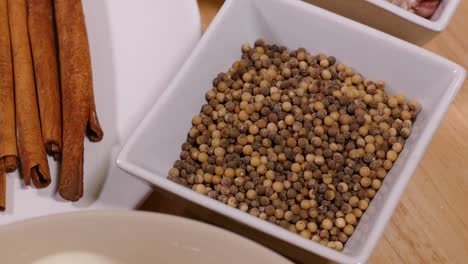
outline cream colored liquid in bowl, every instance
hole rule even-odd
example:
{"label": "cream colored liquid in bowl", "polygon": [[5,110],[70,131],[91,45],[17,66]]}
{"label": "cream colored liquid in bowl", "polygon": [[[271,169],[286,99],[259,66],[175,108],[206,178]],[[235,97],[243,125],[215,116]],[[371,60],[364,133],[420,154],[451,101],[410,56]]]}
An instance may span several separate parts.
{"label": "cream colored liquid in bowl", "polygon": [[80,264],[86,263],[87,264],[123,264],[106,256],[98,255],[94,253],[79,251],[67,251],[69,252],[64,252],[46,256],[35,261],[32,264]]}

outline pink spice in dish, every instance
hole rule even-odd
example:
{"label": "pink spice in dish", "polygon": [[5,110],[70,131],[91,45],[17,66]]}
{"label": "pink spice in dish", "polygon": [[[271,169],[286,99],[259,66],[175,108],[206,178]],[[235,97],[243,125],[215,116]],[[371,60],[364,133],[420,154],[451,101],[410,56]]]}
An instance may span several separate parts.
{"label": "pink spice in dish", "polygon": [[400,7],[416,14],[422,17],[426,18],[430,18],[435,12],[440,2],[440,0],[386,0]]}

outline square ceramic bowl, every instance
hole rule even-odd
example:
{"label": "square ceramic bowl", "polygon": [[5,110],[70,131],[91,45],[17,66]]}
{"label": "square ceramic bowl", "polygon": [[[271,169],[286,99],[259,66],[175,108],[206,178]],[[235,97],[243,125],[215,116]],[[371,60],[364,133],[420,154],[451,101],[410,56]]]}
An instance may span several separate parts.
{"label": "square ceramic bowl", "polygon": [[303,0],[305,1],[367,25],[418,45],[423,45],[434,37],[439,33],[446,29],[457,8],[461,0],[442,0],[433,16],[429,19],[424,18],[410,12],[390,3],[385,0],[355,0],[351,1],[341,0]]}
{"label": "square ceramic bowl", "polygon": [[[465,70],[456,64],[418,47],[358,23],[303,2],[294,0],[227,0],[193,52],[179,72],[126,143],[118,158],[118,165],[126,171],[177,195],[264,232],[270,234],[298,247],[341,263],[364,263],[376,246],[405,188],[445,113],[465,79]],[[321,52],[333,55],[340,61],[352,66],[367,77],[374,80],[385,80],[391,93],[400,93],[419,100],[423,108],[414,126],[414,131],[394,167],[388,175],[381,189],[374,199],[342,252],[338,252],[301,237],[286,230],[190,190],[167,179],[167,174],[174,161],[179,158],[181,147],[191,126],[191,120],[205,102],[205,93],[212,88],[212,80],[219,72],[226,71],[241,55],[240,47],[245,42],[253,43],[259,37],[265,38],[268,43],[277,43],[292,48],[304,47],[314,54]]]}

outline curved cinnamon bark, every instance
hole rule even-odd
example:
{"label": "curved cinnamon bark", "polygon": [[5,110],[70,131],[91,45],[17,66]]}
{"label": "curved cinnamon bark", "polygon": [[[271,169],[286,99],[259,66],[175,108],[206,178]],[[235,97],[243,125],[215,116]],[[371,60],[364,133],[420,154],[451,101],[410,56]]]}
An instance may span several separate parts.
{"label": "curved cinnamon bark", "polygon": [[3,159],[0,159],[0,211],[4,211],[6,208],[6,170],[5,166],[4,161]]}
{"label": "curved cinnamon bark", "polygon": [[42,142],[41,128],[39,116],[31,53],[27,29],[26,0],[8,0],[8,10],[13,60],[15,88],[16,123],[17,131],[17,145],[23,178],[25,185],[30,185],[31,179],[37,188],[43,188],[49,185],[51,180],[48,163],[46,156],[44,145],[37,143]]}
{"label": "curved cinnamon bark", "polygon": [[52,0],[27,0],[28,10],[28,29],[33,59],[37,93],[38,99],[43,141],[47,152],[56,159],[59,157],[62,144],[62,123],[60,93],[55,38],[55,33],[53,21],[53,15]]}
{"label": "curved cinnamon bark", "polygon": [[10,33],[8,19],[8,15],[7,0],[0,0],[0,129],[0,160],[4,160],[7,172],[12,172],[16,170],[17,166],[17,156],[15,115],[14,89],[12,60],[10,38]]}
{"label": "curved cinnamon bark", "polygon": [[55,0],[55,11],[59,49],[61,78],[63,127],[62,171],[58,190],[60,195],[65,199],[72,201],[77,201],[83,196],[83,168],[84,136],[87,133],[91,141],[100,141],[103,136],[103,132],[100,126],[95,109],[90,55],[85,22],[81,0]]}
{"label": "curved cinnamon bark", "polygon": [[17,157],[16,136],[14,94],[13,76],[12,55],[11,56],[10,34],[8,20],[8,11],[7,0],[0,0],[0,211],[4,211],[6,207],[6,173],[9,172],[15,171],[17,167]]}

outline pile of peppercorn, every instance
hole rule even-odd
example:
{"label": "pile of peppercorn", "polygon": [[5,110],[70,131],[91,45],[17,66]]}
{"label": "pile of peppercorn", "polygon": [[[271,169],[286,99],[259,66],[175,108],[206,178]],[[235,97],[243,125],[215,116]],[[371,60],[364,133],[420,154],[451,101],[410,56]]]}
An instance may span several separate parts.
{"label": "pile of peppercorn", "polygon": [[169,179],[235,208],[285,228],[306,238],[341,251],[345,243],[353,233],[361,217],[404,147],[405,141],[410,135],[420,104],[416,101],[407,102],[403,95],[394,96],[386,94],[384,81],[374,82],[364,78],[345,64],[336,64],[336,58],[322,54],[312,55],[303,48],[291,51],[282,46],[269,45],[259,38],[253,48],[248,44],[242,45],[242,57],[225,73],[220,73],[213,81],[213,88],[206,93],[207,104],[203,105],[200,113],[194,117],[186,142],[182,146],[180,157],[169,171]]}

